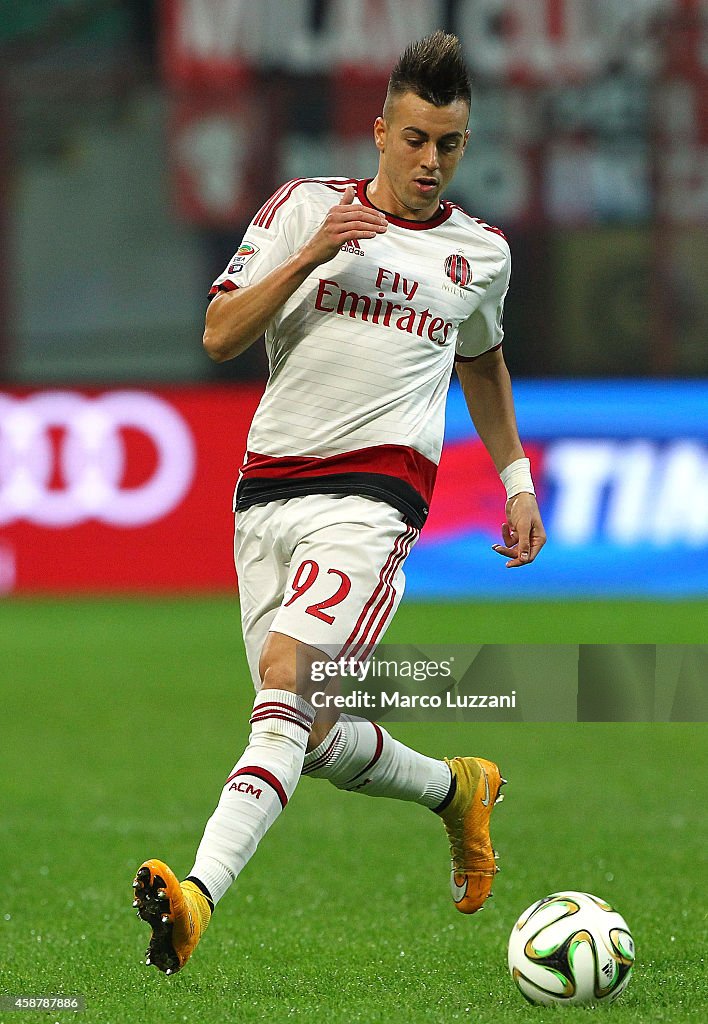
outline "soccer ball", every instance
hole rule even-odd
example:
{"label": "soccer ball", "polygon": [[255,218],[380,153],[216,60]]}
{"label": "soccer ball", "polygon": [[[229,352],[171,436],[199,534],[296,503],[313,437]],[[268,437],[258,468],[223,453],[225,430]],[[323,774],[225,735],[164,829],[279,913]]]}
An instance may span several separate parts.
{"label": "soccer ball", "polygon": [[524,997],[533,1004],[583,1004],[603,1002],[610,1003],[624,991],[630,979],[635,956],[634,942],[625,920],[608,904],[594,895],[575,891],[563,891],[542,898],[525,910],[514,926],[508,943],[508,966],[513,979]]}

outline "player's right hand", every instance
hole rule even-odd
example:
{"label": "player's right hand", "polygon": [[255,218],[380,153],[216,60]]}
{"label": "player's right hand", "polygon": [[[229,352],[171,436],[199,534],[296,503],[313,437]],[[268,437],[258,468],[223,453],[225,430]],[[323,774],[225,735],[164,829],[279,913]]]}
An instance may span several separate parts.
{"label": "player's right hand", "polygon": [[364,206],[359,203],[354,204],[355,190],[352,186],[348,186],[338,204],[330,209],[321,225],[312,237],[302,248],[301,252],[306,261],[316,266],[333,259],[346,242],[358,239],[370,239],[387,230],[388,224],[385,216],[377,210]]}

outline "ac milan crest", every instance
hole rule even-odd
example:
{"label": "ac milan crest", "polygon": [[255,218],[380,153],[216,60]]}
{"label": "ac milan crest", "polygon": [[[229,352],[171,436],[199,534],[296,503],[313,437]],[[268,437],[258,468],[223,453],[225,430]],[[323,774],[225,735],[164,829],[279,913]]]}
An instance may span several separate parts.
{"label": "ac milan crest", "polygon": [[463,256],[458,253],[447,257],[444,264],[445,273],[456,285],[463,286],[467,285],[472,279],[471,267],[469,261]]}

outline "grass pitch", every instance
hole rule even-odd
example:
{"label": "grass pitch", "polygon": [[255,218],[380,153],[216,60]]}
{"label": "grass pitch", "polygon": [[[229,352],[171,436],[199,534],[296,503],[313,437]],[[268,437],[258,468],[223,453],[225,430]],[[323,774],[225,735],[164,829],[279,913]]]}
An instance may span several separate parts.
{"label": "grass pitch", "polygon": [[[0,606],[0,695],[5,716],[0,759],[2,774],[2,905],[0,909],[0,994],[84,995],[86,1013],[0,1013],[2,1022],[64,1021],[157,1024],[185,1021],[472,1022],[479,1024],[559,1021],[558,1011],[527,1006],[506,974],[506,940],[517,915],[536,898],[561,888],[586,889],[614,903],[630,924],[639,950],[634,977],[621,1001],[606,1010],[565,1009],[563,1020],[585,1020],[594,1012],[608,1012],[614,1024],[704,1021],[708,998],[705,967],[706,733],[702,724],[410,724],[390,727],[397,737],[432,755],[476,753],[497,759],[510,780],[506,802],[495,811],[493,833],[503,866],[488,908],[468,920],[454,911],[448,895],[447,847],[442,827],[432,814],[416,806],[337,792],[325,782],[306,779],[238,882],[219,907],[207,936],[185,971],[170,980],[141,964],[149,929],[131,913],[131,878],[141,859],[157,855],[185,873],[224,777],[244,747],[251,696],[233,600],[11,602]],[[403,642],[701,642],[706,605],[404,605],[386,639]]]}

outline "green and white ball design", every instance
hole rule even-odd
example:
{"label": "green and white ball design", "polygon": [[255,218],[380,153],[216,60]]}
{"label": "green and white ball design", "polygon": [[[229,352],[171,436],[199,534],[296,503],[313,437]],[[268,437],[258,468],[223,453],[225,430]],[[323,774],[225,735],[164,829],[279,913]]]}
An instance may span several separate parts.
{"label": "green and white ball design", "polygon": [[574,891],[565,891],[552,894],[537,901],[521,914],[511,933],[508,948],[508,964],[511,975],[522,994],[530,1002],[536,1004],[587,1004],[613,1001],[624,991],[630,979],[635,956],[634,941],[624,918],[603,900],[591,894]]}

